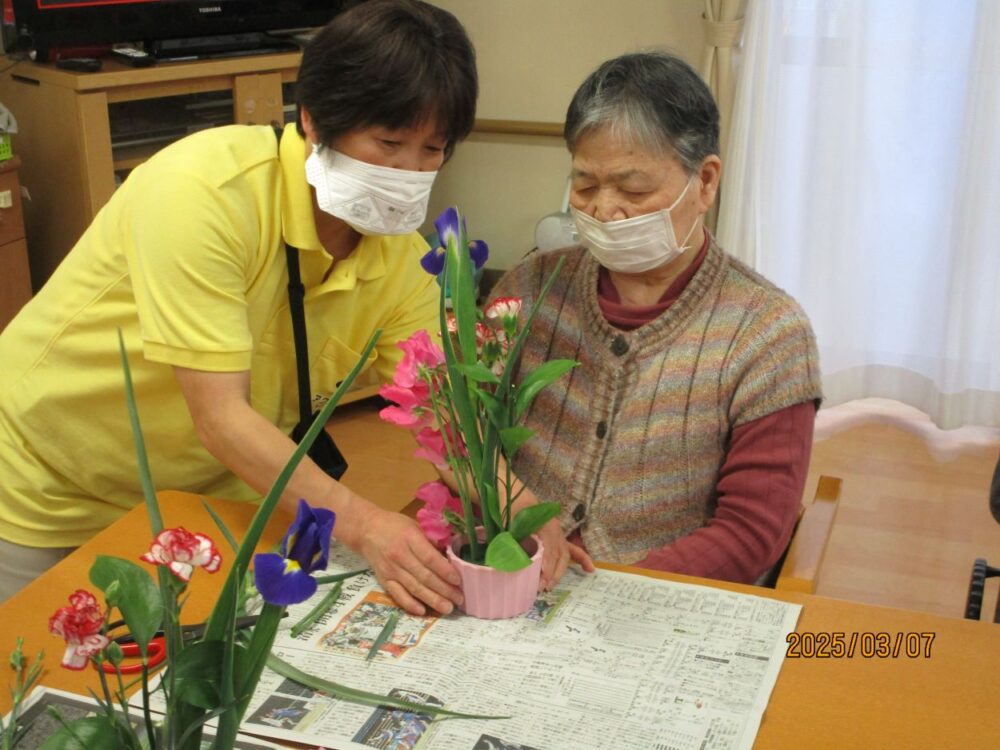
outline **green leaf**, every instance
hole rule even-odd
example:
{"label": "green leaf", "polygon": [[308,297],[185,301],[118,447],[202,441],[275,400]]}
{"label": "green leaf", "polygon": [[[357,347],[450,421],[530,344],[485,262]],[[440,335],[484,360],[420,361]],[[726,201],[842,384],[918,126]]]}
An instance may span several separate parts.
{"label": "green leaf", "polygon": [[560,503],[546,502],[528,506],[520,510],[513,518],[509,530],[511,534],[519,543],[542,527],[549,521],[559,515],[561,508]]}
{"label": "green leaf", "polygon": [[119,327],[118,332],[120,357],[124,373],[126,392],[126,401],[138,464],[140,483],[147,509],[152,531],[154,537],[163,530],[163,523],[155,493],[138,412],[127,354],[121,329]]}
{"label": "green leaf", "polygon": [[388,616],[386,622],[376,638],[374,640],[366,656],[366,661],[371,661],[375,656],[379,650],[391,637],[395,630],[399,620],[399,611],[393,610]]}
{"label": "green leaf", "polygon": [[373,693],[352,688],[311,675],[272,654],[267,658],[267,666],[278,674],[313,690],[323,692],[340,699],[363,705],[396,709],[435,716],[445,716],[464,719],[507,719],[511,716],[477,715],[452,711],[436,705],[415,703],[390,696]]}
{"label": "green leaf", "polygon": [[103,591],[117,584],[116,601],[128,628],[144,655],[151,639],[161,627],[164,615],[164,608],[161,596],[150,575],[138,565],[120,558],[98,555],[91,567],[89,575],[92,583]]}
{"label": "green leaf", "polygon": [[531,560],[519,543],[510,532],[504,531],[497,535],[488,546],[485,559],[487,565],[499,571],[515,572],[531,565]]}
{"label": "green leaf", "polygon": [[334,574],[323,576],[314,576],[315,581],[319,585],[341,581],[363,574],[372,572],[370,568],[366,568],[344,573]]}
{"label": "green leaf", "polygon": [[505,453],[508,459],[512,458],[523,444],[534,434],[534,430],[522,425],[518,425],[500,430],[499,434],[505,450]]}
{"label": "green leaf", "polygon": [[114,724],[105,716],[91,716],[67,722],[56,732],[45,739],[38,750],[87,750],[91,748],[114,748],[119,747],[119,733]]}
{"label": "green leaf", "polygon": [[219,679],[221,672],[224,654],[224,643],[220,641],[200,641],[189,646],[174,659],[172,667],[176,694],[179,699],[186,703],[209,711],[218,707],[221,701]]}
{"label": "green leaf", "polygon": [[516,410],[516,419],[521,417],[541,390],[578,365],[577,361],[566,359],[553,359],[542,364],[525,377],[517,389],[515,398]]}
{"label": "green leaf", "polygon": [[457,364],[457,370],[474,382],[483,382],[498,385],[501,379],[481,361],[478,361],[473,365],[461,363]]}
{"label": "green leaf", "polygon": [[238,544],[220,516],[217,513],[203,498],[202,501],[202,506],[211,517],[231,548],[235,553],[238,549]]}
{"label": "green leaf", "polygon": [[498,531],[502,525],[502,520],[500,516],[498,493],[495,483],[491,483],[480,489],[481,499],[481,503],[484,510],[484,525],[488,527],[489,525],[488,521],[492,521]]}
{"label": "green leaf", "polygon": [[335,584],[324,596],[319,603],[312,608],[305,616],[291,627],[290,633],[292,638],[298,638],[301,633],[308,629],[318,619],[331,609],[337,602],[340,596],[343,585],[343,580],[338,580]]}
{"label": "green leaf", "polygon": [[[261,503],[235,555],[232,567],[207,624],[204,636],[206,640],[223,640],[227,635],[238,592],[242,586],[252,556],[263,532],[275,508],[295,469],[309,450],[343,395],[351,386],[364,365],[381,334],[381,329],[376,329],[361,353],[358,361],[315,418],[311,426],[274,482],[267,495]],[[226,734],[234,730],[227,726]]]}

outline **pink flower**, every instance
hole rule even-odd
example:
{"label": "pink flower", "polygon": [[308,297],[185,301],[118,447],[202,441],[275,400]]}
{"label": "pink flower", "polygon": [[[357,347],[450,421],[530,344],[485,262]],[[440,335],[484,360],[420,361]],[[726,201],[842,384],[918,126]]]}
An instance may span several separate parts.
{"label": "pink flower", "polygon": [[444,469],[448,467],[446,446],[442,433],[430,427],[426,427],[414,436],[420,448],[413,453],[414,457],[424,459],[429,461],[439,468]]}
{"label": "pink flower", "polygon": [[82,670],[90,657],[102,651],[111,641],[99,632],[104,624],[104,616],[100,609],[94,596],[86,590],[78,589],[69,598],[70,606],[60,608],[49,619],[49,631],[63,638],[66,642],[66,649],[61,663],[63,667],[74,670]]}
{"label": "pink flower", "polygon": [[182,527],[161,531],[152,543],[148,552],[141,556],[142,560],[155,565],[166,565],[172,573],[184,582],[188,582],[195,567],[202,567],[209,573],[217,572],[221,564],[221,557],[211,538],[202,534],[189,532]]}
{"label": "pink flower", "polygon": [[491,302],[485,309],[486,318],[516,319],[520,312],[522,305],[522,299],[515,297],[498,297]]}
{"label": "pink flower", "polygon": [[424,381],[417,381],[412,388],[407,388],[393,384],[381,385],[379,392],[382,397],[397,404],[396,406],[388,406],[380,411],[380,416],[383,420],[397,425],[411,427],[428,423],[432,417],[429,398],[430,387]]}
{"label": "pink flower", "polygon": [[457,324],[457,320],[453,312],[448,312],[446,316],[446,325],[448,332],[453,334],[456,333],[458,329]]}
{"label": "pink flower", "polygon": [[395,385],[405,388],[413,388],[416,383],[421,381],[422,370],[435,370],[444,365],[445,360],[443,350],[432,342],[428,333],[423,328],[413,333],[408,339],[398,343],[398,347],[403,350],[404,356],[396,368],[393,380]]}
{"label": "pink flower", "polygon": [[416,514],[416,518],[426,537],[441,549],[445,548],[452,536],[452,528],[449,522],[444,518],[444,513],[447,509],[462,517],[463,510],[459,498],[453,496],[447,486],[439,481],[425,483],[420,486],[415,494],[416,499],[422,500],[425,504]]}

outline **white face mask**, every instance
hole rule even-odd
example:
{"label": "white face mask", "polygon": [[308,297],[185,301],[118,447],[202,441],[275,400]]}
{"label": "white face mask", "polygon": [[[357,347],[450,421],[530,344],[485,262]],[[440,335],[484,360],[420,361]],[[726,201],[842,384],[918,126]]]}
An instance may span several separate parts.
{"label": "white face mask", "polygon": [[378,166],[357,160],[329,148],[320,148],[314,145],[313,152],[305,161],[307,182],[315,189],[318,206],[321,210],[344,221],[361,234],[394,235],[406,234],[418,228],[425,219],[431,189],[437,173],[413,171]]}
{"label": "white face mask", "polygon": [[[607,222],[601,222],[574,208],[570,209],[580,236],[581,244],[585,246],[602,266],[613,271],[625,273],[640,273],[660,266],[676,258],[689,248],[685,245],[681,248],[677,243],[670,214],[683,198],[694,179],[693,174],[682,192],[670,207],[637,217]],[[697,224],[697,217],[682,242],[686,243]]]}

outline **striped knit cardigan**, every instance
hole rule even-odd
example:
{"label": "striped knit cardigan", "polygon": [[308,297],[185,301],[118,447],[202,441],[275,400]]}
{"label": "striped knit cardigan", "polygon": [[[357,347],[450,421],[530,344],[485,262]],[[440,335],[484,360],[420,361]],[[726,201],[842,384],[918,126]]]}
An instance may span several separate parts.
{"label": "striped knit cardigan", "polygon": [[541,286],[561,256],[566,262],[548,296],[543,300],[519,364],[521,376],[550,358],[572,358],[581,365],[539,394],[527,415],[527,425],[537,431],[513,460],[517,476],[541,499],[562,503],[560,522],[567,535],[578,527],[589,552],[596,559],[629,564],[708,523],[717,499],[716,484],[733,428],[800,402],[821,399],[820,373],[814,336],[803,312],[792,298],[737,260],[725,254],[713,241],[704,261],[678,299],[657,319],[631,332],[617,330],[602,317],[597,298],[598,264],[582,247],[534,255],[500,279],[494,294],[523,297],[526,305],[535,305]]}

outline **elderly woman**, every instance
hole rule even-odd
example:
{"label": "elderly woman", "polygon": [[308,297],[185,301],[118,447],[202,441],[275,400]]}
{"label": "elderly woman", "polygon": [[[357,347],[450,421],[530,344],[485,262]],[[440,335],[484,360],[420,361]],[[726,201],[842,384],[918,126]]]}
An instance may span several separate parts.
{"label": "elderly woman", "polygon": [[[689,65],[666,53],[629,54],[602,64],[580,87],[569,106],[564,133],[572,158],[571,204],[581,246],[532,256],[501,279],[497,291],[541,306],[520,365],[525,372],[554,356],[577,359],[581,365],[537,397],[527,418],[536,435],[516,456],[514,470],[536,498],[561,502],[562,515],[543,530],[551,554],[545,562],[544,581],[557,581],[571,558],[589,567],[588,554],[596,559],[725,580],[752,582],[777,561],[792,533],[809,462],[814,418],[821,395],[817,351],[809,323],[795,300],[722,250],[704,226],[704,216],[715,200],[720,174],[718,110],[709,91]],[[548,296],[538,301],[539,288],[560,258],[565,266]]]}

